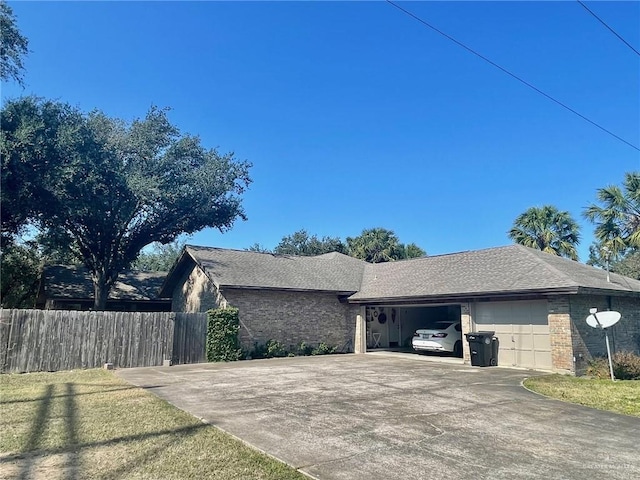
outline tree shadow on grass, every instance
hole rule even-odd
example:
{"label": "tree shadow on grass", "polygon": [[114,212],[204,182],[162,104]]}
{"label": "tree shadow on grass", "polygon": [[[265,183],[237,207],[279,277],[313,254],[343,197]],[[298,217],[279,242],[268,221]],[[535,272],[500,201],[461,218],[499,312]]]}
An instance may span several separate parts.
{"label": "tree shadow on grass", "polygon": [[[55,395],[55,384],[47,384],[42,395],[24,402],[39,402],[30,427],[27,439],[20,453],[0,456],[0,466],[12,464],[18,469],[17,479],[24,480],[32,477],[39,462],[48,457],[59,455],[65,455],[65,463],[62,467],[64,479],[77,480],[83,478],[81,456],[90,449],[140,442],[154,438],[159,438],[156,442],[135,456],[120,460],[113,469],[98,473],[97,478],[126,478],[128,474],[145,463],[153,461],[174,444],[182,442],[202,428],[208,427],[207,423],[197,423],[183,427],[118,437],[100,441],[81,443],[79,436],[79,417],[76,396],[102,393],[106,394],[123,390],[136,389],[138,387],[121,387],[92,392],[80,393],[75,390],[79,384],[67,382],[64,386],[64,392]],[[55,399],[63,399],[64,422],[64,446],[55,448],[42,448],[46,431],[53,417],[52,404]]]}
{"label": "tree shadow on grass", "polygon": [[75,389],[73,383],[65,383],[65,412],[66,420],[65,424],[67,444],[71,450],[67,456],[67,473],[66,477],[70,480],[74,480],[78,478],[79,459],[80,453],[76,447],[78,443],[78,434],[77,429],[78,425]]}
{"label": "tree shadow on grass", "polygon": [[[28,438],[23,451],[28,451],[37,449],[40,445],[44,431],[45,431],[50,413],[51,402],[54,388],[54,385],[48,384],[45,389],[45,392],[41,400],[33,420]],[[20,470],[18,478],[21,480],[29,478],[29,473],[33,465],[34,461],[26,461]]]}
{"label": "tree shadow on grass", "polygon": [[69,455],[65,469],[67,473],[64,478],[80,479],[84,477],[81,468],[80,457],[83,451],[94,448],[114,446],[123,443],[138,442],[157,437],[169,437],[159,445],[142,452],[119,465],[116,469],[107,471],[93,478],[107,479],[112,478],[127,478],[126,474],[139,466],[160,456],[168,447],[183,441],[189,436],[196,434],[201,429],[211,426],[203,423],[174,429],[168,429],[136,435],[125,436],[97,442],[78,443],[58,448],[33,450],[18,454],[0,456],[0,466],[3,464],[20,463],[24,462],[20,469],[19,480],[25,480],[30,478],[29,474],[37,461],[49,456],[65,454]]}
{"label": "tree shadow on grass", "polygon": [[[35,402],[67,397],[71,394],[68,393],[56,395],[50,395],[47,397],[45,392],[45,396],[40,397],[20,399],[12,400],[0,401],[0,405],[4,405],[24,403]],[[138,388],[134,386],[123,386],[125,387],[107,388],[92,392],[79,393],[75,392],[72,394],[74,397],[88,395],[104,394],[119,391],[132,390]],[[85,385],[91,387],[100,387],[100,384],[72,384],[75,385]],[[52,383],[51,388],[55,387]]]}

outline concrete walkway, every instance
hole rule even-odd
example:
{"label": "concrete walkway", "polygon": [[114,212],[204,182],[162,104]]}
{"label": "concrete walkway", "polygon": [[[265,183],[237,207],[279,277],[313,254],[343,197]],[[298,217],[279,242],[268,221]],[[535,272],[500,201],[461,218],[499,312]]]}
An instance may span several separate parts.
{"label": "concrete walkway", "polygon": [[640,419],[590,409],[544,398],[523,389],[519,383],[532,372],[499,368],[478,368],[452,363],[438,363],[424,357],[372,355],[335,355],[247,361],[224,364],[203,364],[118,370],[118,375],[130,382],[148,389],[166,400],[312,476],[321,479],[516,479],[622,479],[640,478]]}

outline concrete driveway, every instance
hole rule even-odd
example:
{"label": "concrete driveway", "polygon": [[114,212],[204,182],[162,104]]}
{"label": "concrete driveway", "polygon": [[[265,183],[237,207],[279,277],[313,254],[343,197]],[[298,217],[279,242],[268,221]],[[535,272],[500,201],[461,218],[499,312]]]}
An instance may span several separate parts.
{"label": "concrete driveway", "polygon": [[321,479],[412,479],[416,478],[449,479],[623,479],[640,478],[640,419],[608,413],[544,398],[523,389],[519,383],[532,372],[500,368],[476,368],[453,363],[437,363],[424,357],[371,355],[367,354],[258,360],[223,364],[202,364],[167,367],[136,368],[118,371],[118,375],[132,383],[146,388],[180,408],[232,434],[309,475]]}

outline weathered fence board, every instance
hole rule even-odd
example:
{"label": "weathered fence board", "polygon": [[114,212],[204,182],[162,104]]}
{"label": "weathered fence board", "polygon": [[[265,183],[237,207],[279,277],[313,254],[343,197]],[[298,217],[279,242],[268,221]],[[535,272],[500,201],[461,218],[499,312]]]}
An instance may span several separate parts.
{"label": "weathered fence board", "polygon": [[42,310],[15,310],[1,309],[0,314],[0,372],[15,372],[52,371],[98,367],[111,362],[117,367],[156,366],[170,359],[175,363],[190,363],[206,361],[205,350],[207,320],[205,313],[195,314],[168,312],[101,312]]}
{"label": "weathered fence board", "polygon": [[206,350],[207,318],[206,314],[202,314],[198,315],[182,313],[176,313],[173,338],[173,351],[172,362],[175,364],[182,364],[206,362]]}

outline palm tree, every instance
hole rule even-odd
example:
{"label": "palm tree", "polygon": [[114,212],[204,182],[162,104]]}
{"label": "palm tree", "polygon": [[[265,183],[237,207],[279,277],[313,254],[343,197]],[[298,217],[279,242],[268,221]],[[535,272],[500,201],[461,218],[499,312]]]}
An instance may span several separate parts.
{"label": "palm tree", "polygon": [[614,258],[624,253],[627,249],[640,248],[640,172],[629,172],[625,174],[622,190],[619,186],[609,186],[597,190],[597,198],[603,206],[592,204],[585,209],[584,216],[595,224],[595,236],[601,248],[608,250]]}
{"label": "palm tree", "polygon": [[366,261],[372,263],[378,263],[392,261],[404,258],[405,252],[404,246],[399,242],[398,238],[393,231],[383,228],[364,229],[361,235],[354,238],[346,237],[349,253],[352,256]]}
{"label": "palm tree", "polygon": [[556,207],[549,205],[541,207],[534,207],[530,208],[516,218],[514,225],[508,233],[509,237],[518,244],[537,249],[574,260],[579,260],[576,248],[580,239],[579,226],[567,211],[559,211]]}

